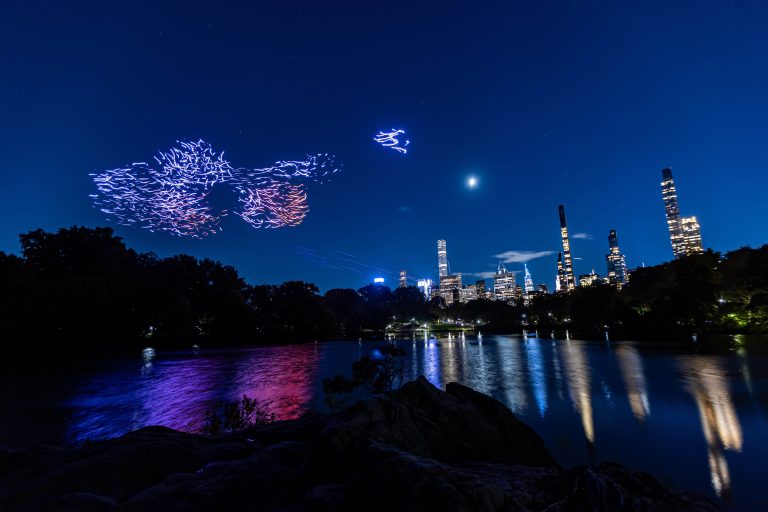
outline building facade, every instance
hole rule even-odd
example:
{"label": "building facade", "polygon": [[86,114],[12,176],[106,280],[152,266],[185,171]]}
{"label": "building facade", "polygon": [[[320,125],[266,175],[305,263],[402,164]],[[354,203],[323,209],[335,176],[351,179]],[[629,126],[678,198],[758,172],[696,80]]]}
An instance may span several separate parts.
{"label": "building facade", "polygon": [[626,284],[628,278],[628,274],[625,257],[620,250],[616,230],[611,229],[608,237],[609,247],[609,253],[606,257],[607,273],[608,282],[620,288]]}
{"label": "building facade", "polygon": [[478,290],[476,284],[469,284],[462,288],[460,296],[461,298],[461,302],[465,303],[474,300],[478,300]]}
{"label": "building facade", "polygon": [[461,301],[462,278],[461,274],[453,274],[440,277],[440,284],[439,286],[440,294],[443,298],[447,306],[448,305],[456,301]]}
{"label": "building facade", "polygon": [[426,299],[429,300],[432,296],[431,291],[432,293],[432,283],[431,279],[422,279],[417,281],[417,287],[422,290],[424,294]]}
{"label": "building facade", "polygon": [[557,292],[566,291],[566,283],[565,268],[563,264],[562,257],[562,253],[558,253],[557,266],[557,272],[555,286],[555,291]]}
{"label": "building facade", "polygon": [[681,218],[676,188],[671,168],[664,168],[662,172],[662,197],[665,208],[665,213],[673,254],[675,258],[703,252],[699,223],[695,216]]}
{"label": "building facade", "polygon": [[700,226],[695,216],[691,216],[689,217],[683,217],[680,219],[681,229],[683,237],[683,241],[685,249],[685,253],[689,255],[692,254],[702,253],[703,249],[700,228]]}
{"label": "building facade", "polygon": [[534,291],[534,286],[531,274],[528,268],[527,269],[527,264],[524,264],[524,290],[526,293],[530,293]]}
{"label": "building facade", "polygon": [[559,212],[563,253],[564,281],[559,282],[561,291],[573,291],[576,285],[575,282],[573,267],[567,224],[565,214],[564,205],[559,205]]}
{"label": "building facade", "polygon": [[407,287],[407,274],[406,270],[401,270],[399,276],[399,288],[403,288]]}
{"label": "building facade", "polygon": [[508,272],[502,262],[499,262],[498,268],[494,278],[494,293],[496,300],[507,302],[512,302],[515,298],[515,294],[516,280],[514,272]]}
{"label": "building facade", "polygon": [[447,245],[445,240],[438,240],[437,244],[438,248],[438,265],[439,277],[441,278],[448,275]]}
{"label": "building facade", "polygon": [[597,284],[601,282],[600,276],[596,273],[593,268],[590,274],[584,274],[579,276],[579,285],[583,287],[590,286],[594,284]]}
{"label": "building facade", "polygon": [[477,299],[486,299],[491,298],[486,287],[486,280],[477,280],[475,285],[477,292]]}

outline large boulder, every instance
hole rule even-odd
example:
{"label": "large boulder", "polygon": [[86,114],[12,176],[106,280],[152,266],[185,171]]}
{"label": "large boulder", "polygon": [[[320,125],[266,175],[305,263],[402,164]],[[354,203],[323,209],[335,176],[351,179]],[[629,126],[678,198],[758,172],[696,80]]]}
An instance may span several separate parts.
{"label": "large boulder", "polygon": [[444,393],[430,383],[421,375],[414,381],[405,384],[399,390],[361,401],[342,412],[328,419],[326,428],[321,435],[321,444],[325,450],[322,457],[332,456],[343,460],[359,458],[372,442],[390,444],[405,452],[447,463],[492,462],[548,467],[556,467],[557,463],[549,453],[541,438],[526,424],[515,417],[513,413],[497,400],[456,383],[449,383]]}

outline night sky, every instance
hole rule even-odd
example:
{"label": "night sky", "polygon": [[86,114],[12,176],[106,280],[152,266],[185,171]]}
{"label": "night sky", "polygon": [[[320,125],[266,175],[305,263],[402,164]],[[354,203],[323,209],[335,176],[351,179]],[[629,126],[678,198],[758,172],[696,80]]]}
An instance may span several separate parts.
{"label": "night sky", "polygon": [[[452,271],[479,274],[495,270],[499,254],[511,251],[555,252],[529,261],[534,281],[553,287],[560,241],[557,204],[565,204],[571,234],[575,273],[604,272],[608,231],[615,228],[630,267],[660,263],[672,258],[660,192],[661,168],[673,167],[682,215],[698,215],[705,247],[720,251],[767,243],[765,198],[768,181],[768,4],[762,1],[480,2],[247,2],[188,2],[46,2],[3,0],[0,5],[0,251],[19,252],[17,234],[41,227],[50,231],[70,225],[112,226],[130,247],[164,256],[182,252],[234,265],[250,283],[303,279],[321,287],[360,287],[382,274],[392,286],[401,267],[415,277],[437,277],[436,239],[445,237]],[[309,189],[310,214],[299,227],[257,231],[233,216],[224,221],[222,233],[200,241],[109,224],[87,197],[95,190],[88,174],[151,158],[177,141],[202,139],[221,149],[235,166],[263,167],[281,159],[299,159],[310,153],[334,153],[344,168],[331,182]],[[372,141],[377,131],[404,128],[411,143],[405,156]],[[475,188],[466,187],[471,174],[479,181]]]}

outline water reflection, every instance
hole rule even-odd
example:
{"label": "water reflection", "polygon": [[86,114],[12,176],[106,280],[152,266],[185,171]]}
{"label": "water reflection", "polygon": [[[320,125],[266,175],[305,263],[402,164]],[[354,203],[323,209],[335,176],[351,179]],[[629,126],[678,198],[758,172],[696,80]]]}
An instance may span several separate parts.
{"label": "water reflection", "polygon": [[423,374],[429,382],[438,387],[442,387],[442,384],[440,372],[440,353],[438,343],[436,339],[429,339],[425,341],[424,348],[424,369]]}
{"label": "water reflection", "polygon": [[645,376],[642,361],[636,347],[630,344],[621,344],[616,348],[615,353],[619,363],[619,366],[627,392],[627,398],[632,412],[635,418],[643,423],[650,414],[650,407]]}
{"label": "water reflection", "polygon": [[188,357],[158,361],[153,352],[150,356],[145,350],[138,371],[127,368],[118,372],[94,377],[83,384],[68,402],[75,411],[69,423],[67,439],[76,442],[92,438],[108,437],[147,425],[161,425],[184,431],[198,432],[204,424],[206,412],[213,409],[219,400],[236,400],[245,395],[258,400],[280,419],[295,419],[306,411],[312,398],[317,374],[318,348],[312,345],[295,345],[229,353],[204,357]]}
{"label": "water reflection", "polygon": [[318,368],[319,346],[314,345],[291,345],[280,351],[280,355],[267,358],[251,358],[242,360],[236,367],[233,390],[230,395],[233,400],[245,395],[254,398],[267,407],[281,419],[295,419],[302,415],[307,409],[314,392],[314,386]]}
{"label": "water reflection", "polygon": [[[621,341],[608,350],[605,343],[485,335],[482,340],[471,335],[437,339],[431,334],[397,342],[407,352],[406,379],[424,375],[439,388],[453,380],[492,395],[533,426],[563,466],[614,459],[634,468],[648,471],[672,486],[706,492],[712,497],[728,494],[732,510],[762,510],[768,491],[763,486],[739,475],[749,475],[765,460],[768,438],[765,428],[768,364],[764,346],[732,337],[731,350],[716,356],[692,352],[690,346],[678,347],[675,354]],[[51,443],[114,436],[152,423],[192,431],[200,429],[206,411],[218,400],[234,400],[245,394],[265,403],[281,418],[295,418],[307,410],[325,408],[321,379],[349,371],[351,362],[380,348],[382,342],[353,341],[229,351],[201,351],[188,353],[140,352],[130,359],[107,361],[96,369],[92,365],[75,375],[0,375],[0,443],[25,446],[39,440]],[[600,453],[570,440],[583,437],[592,445],[599,428],[601,434]],[[688,432],[702,428],[703,438]]]}
{"label": "water reflection", "polygon": [[547,408],[547,390],[545,366],[543,360],[541,344],[543,340],[535,339],[536,340],[529,339],[525,344],[527,357],[528,369],[533,388],[534,397],[541,417],[544,418]]}
{"label": "water reflection", "polygon": [[522,358],[522,354],[520,346],[522,342],[517,338],[499,337],[496,345],[498,353],[498,360],[501,367],[501,381],[505,404],[514,412],[519,413],[523,413],[527,407],[527,394],[524,369]]}
{"label": "water reflection", "polygon": [[743,443],[741,427],[732,400],[727,379],[727,373],[716,358],[700,356],[682,359],[680,363],[689,391],[693,396],[697,406],[704,436],[707,444],[708,460],[712,487],[719,496],[730,492],[731,482],[728,464],[723,452],[725,450],[741,452]]}
{"label": "water reflection", "polygon": [[580,415],[585,437],[589,443],[593,444],[595,440],[591,392],[590,387],[590,370],[587,355],[583,344],[578,342],[566,342],[559,345],[560,354],[565,365],[565,370],[570,396],[574,407]]}
{"label": "water reflection", "polygon": [[440,348],[442,352],[441,365],[442,380],[446,384],[450,382],[456,382],[460,380],[459,374],[458,347],[461,343],[455,338],[451,337],[448,341],[440,344]]}

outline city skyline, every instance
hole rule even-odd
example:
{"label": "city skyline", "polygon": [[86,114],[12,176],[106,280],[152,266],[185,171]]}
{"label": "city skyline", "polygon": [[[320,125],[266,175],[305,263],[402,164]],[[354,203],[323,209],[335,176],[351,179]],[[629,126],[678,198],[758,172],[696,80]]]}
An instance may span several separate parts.
{"label": "city skyline", "polygon": [[[721,252],[765,243],[765,233],[755,224],[762,214],[762,186],[768,155],[764,150],[765,91],[768,86],[768,10],[757,6],[648,3],[642,5],[500,5],[490,9],[455,4],[436,11],[426,5],[401,4],[407,15],[375,5],[294,7],[281,5],[179,10],[167,5],[135,5],[130,11],[92,1],[75,10],[56,4],[40,10],[25,2],[11,2],[0,17],[0,62],[6,72],[0,87],[0,147],[6,157],[0,161],[1,188],[0,251],[19,253],[18,235],[39,228],[51,231],[75,225],[112,227],[131,247],[163,257],[182,253],[232,264],[251,284],[306,280],[322,289],[363,286],[379,274],[394,288],[402,268],[413,278],[435,278],[434,240],[451,242],[451,271],[480,279],[495,272],[501,254],[509,270],[529,269],[535,281],[552,287],[561,238],[553,228],[555,207],[566,204],[574,276],[605,269],[605,233],[616,228],[628,267],[659,264],[672,258],[659,188],[659,169],[673,168],[684,215],[695,214],[705,246]],[[222,220],[222,231],[201,241],[112,224],[90,201],[95,188],[90,174],[145,159],[181,140],[202,140],[223,151],[233,165],[263,167],[280,160],[300,160],[311,154],[334,154],[342,168],[329,184],[313,188],[307,198],[308,213],[298,226],[258,231],[232,215]],[[376,133],[404,130],[407,154],[375,142]],[[232,204],[227,190],[212,203]],[[285,26],[295,35],[285,43]]]}

